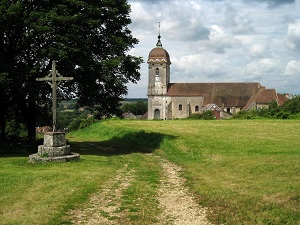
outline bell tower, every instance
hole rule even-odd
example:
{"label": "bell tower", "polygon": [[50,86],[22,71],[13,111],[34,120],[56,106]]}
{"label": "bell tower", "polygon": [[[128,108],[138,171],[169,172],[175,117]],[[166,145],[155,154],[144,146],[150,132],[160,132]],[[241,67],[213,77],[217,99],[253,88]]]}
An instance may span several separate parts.
{"label": "bell tower", "polygon": [[155,48],[150,51],[147,63],[148,63],[148,69],[149,73],[148,78],[148,119],[166,119],[166,108],[165,104],[166,100],[165,100],[167,92],[168,85],[170,82],[170,66],[171,62],[170,59],[169,54],[162,46],[160,33],[159,31],[158,40]]}

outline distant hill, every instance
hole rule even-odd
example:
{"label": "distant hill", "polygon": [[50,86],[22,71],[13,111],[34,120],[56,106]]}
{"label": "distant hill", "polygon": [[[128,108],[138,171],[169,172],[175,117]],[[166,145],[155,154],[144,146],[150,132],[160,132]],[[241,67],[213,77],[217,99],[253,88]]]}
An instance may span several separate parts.
{"label": "distant hill", "polygon": [[[77,101],[79,100],[77,99],[73,99],[71,100],[62,100],[59,104],[59,109],[62,110],[75,110]],[[124,98],[123,102],[122,100],[121,103],[122,105],[126,103],[134,103],[140,101],[142,101],[147,102],[147,98]]]}

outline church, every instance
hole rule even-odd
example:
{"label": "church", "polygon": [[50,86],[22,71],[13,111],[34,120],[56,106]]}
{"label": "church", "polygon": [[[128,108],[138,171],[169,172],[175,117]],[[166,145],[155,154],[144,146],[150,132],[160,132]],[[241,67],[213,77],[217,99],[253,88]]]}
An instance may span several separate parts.
{"label": "church", "polygon": [[215,83],[170,83],[170,68],[171,62],[169,54],[162,46],[160,34],[156,46],[150,51],[147,62],[149,66],[148,67],[148,119],[161,119],[165,120],[181,118],[186,118],[194,113],[201,113],[208,110],[212,110],[216,118],[221,119],[229,115],[235,114],[241,110],[247,110],[266,108],[270,102],[275,101],[280,106],[288,99],[284,96],[277,93],[275,89],[267,89],[258,82]]}

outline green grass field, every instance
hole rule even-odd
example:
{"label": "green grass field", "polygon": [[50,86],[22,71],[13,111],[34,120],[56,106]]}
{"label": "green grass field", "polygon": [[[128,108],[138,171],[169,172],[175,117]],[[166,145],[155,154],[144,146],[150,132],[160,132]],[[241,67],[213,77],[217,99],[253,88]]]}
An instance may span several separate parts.
{"label": "green grass field", "polygon": [[[183,175],[187,180],[187,184],[196,196],[199,204],[210,208],[209,220],[217,224],[300,224],[300,218],[300,120],[239,120],[217,121],[178,120],[168,121],[150,121],[108,120],[91,126],[79,131],[68,134],[68,138],[71,144],[72,150],[81,154],[81,162],[63,163],[29,164],[27,156],[8,156],[0,158],[0,224],[54,224],[69,223],[64,217],[67,210],[78,207],[87,200],[89,195],[97,190],[125,164],[137,171],[137,178],[134,183],[124,194],[122,209],[127,212],[127,224],[146,224],[154,220],[155,215],[159,212],[158,206],[154,199],[161,169],[153,158],[148,157],[146,153],[152,153],[168,159],[183,168]],[[138,199],[144,199],[144,201],[133,208],[132,203]],[[148,192],[147,198],[139,197]]]}

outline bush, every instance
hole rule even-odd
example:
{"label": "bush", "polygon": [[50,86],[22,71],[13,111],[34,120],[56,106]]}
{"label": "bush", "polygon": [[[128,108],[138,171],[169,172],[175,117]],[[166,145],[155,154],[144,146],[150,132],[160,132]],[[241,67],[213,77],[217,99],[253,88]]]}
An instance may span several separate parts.
{"label": "bush", "polygon": [[98,122],[100,121],[96,119],[92,116],[85,119],[82,119],[80,125],[79,124],[79,129],[82,129],[94,123]]}
{"label": "bush", "polygon": [[134,103],[125,103],[122,107],[122,111],[125,112],[130,112],[134,114],[135,115],[143,115],[148,111],[148,107],[147,103],[141,100]]}
{"label": "bush", "polygon": [[293,114],[289,115],[288,119],[300,119],[300,113],[296,114]]}
{"label": "bush", "polygon": [[260,116],[257,110],[251,110],[249,111],[240,111],[236,114],[233,115],[233,118],[236,119],[255,119],[262,118],[261,114]]}
{"label": "bush", "polygon": [[80,118],[76,118],[78,119],[74,119],[67,128],[67,131],[74,131],[79,129],[80,125],[82,119]]}
{"label": "bush", "polygon": [[95,117],[93,116],[85,118],[83,118],[81,117],[76,119],[71,122],[71,123],[68,127],[68,131],[73,131],[77,130],[82,129],[90,125],[99,121],[100,120],[95,119]]}
{"label": "bush", "polygon": [[285,111],[290,113],[291,114],[295,114],[300,113],[300,95],[298,96],[296,96],[284,103],[284,105],[282,106]]}
{"label": "bush", "polygon": [[187,118],[190,119],[196,119],[209,120],[213,120],[215,119],[213,115],[212,111],[206,111],[202,113],[196,113],[192,114]]}
{"label": "bush", "polygon": [[7,139],[12,140],[26,140],[27,138],[27,131],[26,126],[24,123],[18,122],[14,119],[7,121],[5,131]]}
{"label": "bush", "polygon": [[77,117],[83,118],[87,117],[87,113],[86,112],[72,111],[58,111],[57,115],[58,125],[58,129],[65,130],[74,120],[75,119],[79,118]]}

